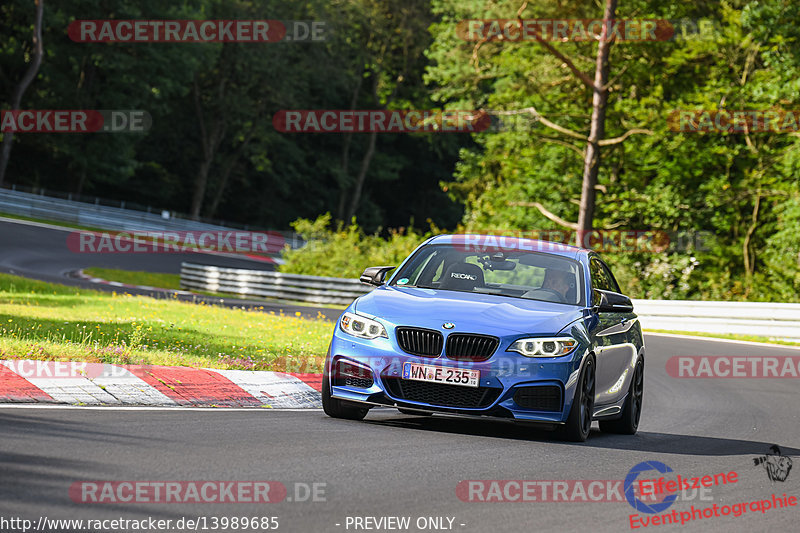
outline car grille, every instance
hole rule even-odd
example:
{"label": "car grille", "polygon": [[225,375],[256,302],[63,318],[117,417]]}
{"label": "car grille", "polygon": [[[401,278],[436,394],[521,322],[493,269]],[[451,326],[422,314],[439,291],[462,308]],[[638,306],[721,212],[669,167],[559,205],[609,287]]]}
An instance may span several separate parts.
{"label": "car grille", "polygon": [[498,397],[503,390],[499,388],[479,387],[469,387],[426,382],[393,378],[384,378],[387,389],[391,395],[398,399],[423,403],[435,406],[466,408],[482,408],[490,406]]}
{"label": "car grille", "polygon": [[541,411],[561,411],[561,389],[557,386],[533,386],[531,387],[525,387],[518,389],[514,396],[515,403],[521,407]]}
{"label": "car grille", "polygon": [[373,386],[374,381],[372,372],[367,368],[352,363],[344,359],[337,359],[334,370],[334,384],[338,386],[347,386],[367,389]]}
{"label": "car grille", "polygon": [[443,347],[443,335],[438,331],[419,328],[403,327],[399,327],[395,329],[399,347],[407,353],[414,355],[430,357],[435,357],[440,355]]}
{"label": "car grille", "polygon": [[366,389],[371,387],[373,384],[373,380],[369,379],[359,378],[348,376],[344,380],[344,385],[347,386]]}
{"label": "car grille", "polygon": [[499,340],[497,337],[473,334],[452,334],[448,336],[446,346],[446,354],[448,358],[461,361],[483,361],[491,357],[497,349],[499,345]]}

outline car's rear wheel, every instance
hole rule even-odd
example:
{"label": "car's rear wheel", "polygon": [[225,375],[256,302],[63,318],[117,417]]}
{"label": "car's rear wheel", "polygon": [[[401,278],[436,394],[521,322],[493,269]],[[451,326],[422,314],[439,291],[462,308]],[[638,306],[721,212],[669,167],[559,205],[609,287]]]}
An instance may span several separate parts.
{"label": "car's rear wheel", "polygon": [[433,413],[428,411],[419,411],[401,408],[398,408],[398,411],[403,414],[409,415],[424,416],[432,416]]}
{"label": "car's rear wheel", "polygon": [[595,394],[595,368],[593,356],[589,356],[584,365],[577,384],[575,394],[566,424],[561,430],[561,436],[566,440],[577,442],[583,442],[587,440],[591,429]]}
{"label": "car's rear wheel", "polygon": [[332,397],[330,388],[329,377],[324,375],[322,385],[322,403],[324,411],[329,417],[353,420],[362,420],[367,414],[370,408],[357,405],[341,400]]}
{"label": "car's rear wheel", "polygon": [[614,420],[602,421],[599,423],[601,431],[609,433],[632,435],[637,432],[640,418],[643,400],[643,384],[644,362],[640,356],[636,364],[627,399],[626,399],[621,418]]}

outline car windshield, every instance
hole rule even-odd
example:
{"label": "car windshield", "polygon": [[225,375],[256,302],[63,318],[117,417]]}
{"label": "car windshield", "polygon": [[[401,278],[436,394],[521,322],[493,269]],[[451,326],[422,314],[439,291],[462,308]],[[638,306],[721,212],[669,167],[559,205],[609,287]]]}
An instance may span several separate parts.
{"label": "car windshield", "polygon": [[400,287],[413,287],[488,294],[574,305],[583,305],[582,268],[579,262],[555,254],[496,248],[484,248],[479,251],[466,249],[462,244],[435,244],[421,248],[394,277],[390,285]]}

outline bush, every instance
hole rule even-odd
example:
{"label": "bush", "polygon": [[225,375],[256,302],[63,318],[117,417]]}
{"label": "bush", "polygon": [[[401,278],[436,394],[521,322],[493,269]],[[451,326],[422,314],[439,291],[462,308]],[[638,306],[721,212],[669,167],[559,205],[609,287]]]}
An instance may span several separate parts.
{"label": "bush", "polygon": [[401,228],[388,230],[388,238],[381,237],[379,233],[367,235],[354,219],[346,228],[341,222],[332,230],[332,218],[329,213],[319,217],[315,220],[300,219],[291,224],[294,230],[306,241],[306,245],[298,249],[285,248],[282,254],[285,263],[279,267],[280,272],[311,275],[347,278],[358,278],[366,267],[382,265],[399,265],[422,241],[442,231],[432,225],[429,231],[423,234],[411,228]]}
{"label": "bush", "polygon": [[[743,275],[733,275],[730,271],[720,268],[718,262],[723,252],[715,249],[713,253],[688,250],[683,253],[634,254],[616,253],[601,254],[611,267],[624,293],[634,298],[659,299],[770,301],[798,301],[797,289],[800,285],[800,263],[795,242],[774,242],[770,252],[758,258],[768,267],[766,272],[757,272],[749,284]],[[429,231],[422,233],[412,228],[388,230],[383,238],[379,232],[367,235],[354,220],[348,227],[339,222],[332,230],[332,218],[328,213],[314,220],[300,219],[291,224],[308,244],[297,250],[285,249],[283,255],[285,262],[280,268],[281,272],[357,279],[367,266],[397,265],[426,239],[443,231],[431,225]],[[796,235],[787,233],[786,240],[796,239]],[[464,232],[465,228],[458,226],[456,232]],[[481,229],[474,229],[474,233],[482,233]],[[500,233],[501,229],[486,233]]]}

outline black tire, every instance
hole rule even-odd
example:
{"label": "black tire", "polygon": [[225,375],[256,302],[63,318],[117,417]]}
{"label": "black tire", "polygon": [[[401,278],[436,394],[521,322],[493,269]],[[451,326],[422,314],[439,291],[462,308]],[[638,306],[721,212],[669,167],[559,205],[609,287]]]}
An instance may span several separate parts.
{"label": "black tire", "polygon": [[593,413],[595,393],[595,367],[594,358],[591,356],[587,358],[579,377],[571,409],[567,420],[564,426],[560,431],[561,437],[566,440],[574,442],[585,442],[589,435],[591,428]]}
{"label": "black tire", "polygon": [[608,433],[631,435],[637,433],[641,412],[643,399],[644,365],[644,360],[640,357],[636,364],[628,395],[623,408],[622,415],[619,419],[603,421],[599,423],[601,431]]}
{"label": "black tire", "polygon": [[362,420],[367,414],[370,408],[357,405],[348,402],[333,398],[331,394],[329,378],[327,374],[323,376],[322,389],[322,403],[324,412],[329,416],[335,418],[354,420]]}
{"label": "black tire", "polygon": [[401,408],[398,408],[398,411],[403,414],[409,415],[420,416],[432,416],[433,412],[423,411],[418,411]]}

